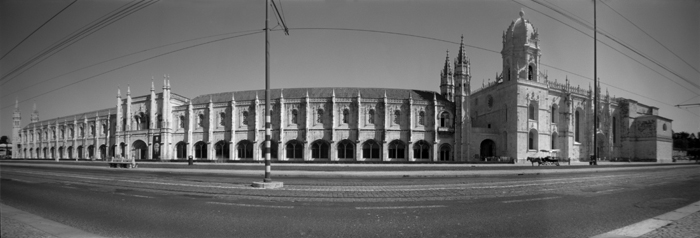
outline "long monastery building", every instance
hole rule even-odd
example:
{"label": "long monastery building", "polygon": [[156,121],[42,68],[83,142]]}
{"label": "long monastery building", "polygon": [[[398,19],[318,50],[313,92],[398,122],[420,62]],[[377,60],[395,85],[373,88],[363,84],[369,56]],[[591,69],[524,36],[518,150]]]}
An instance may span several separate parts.
{"label": "long monastery building", "polygon": [[[524,160],[528,157],[546,156],[555,150],[556,156],[576,160],[587,158],[593,153],[593,146],[599,146],[599,158],[613,158],[670,161],[672,146],[671,120],[660,116],[656,107],[640,104],[636,100],[599,95],[599,108],[594,108],[592,90],[570,85],[569,81],[550,80],[540,70],[541,53],[538,32],[521,12],[519,18],[515,19],[503,34],[502,71],[494,81],[477,90],[471,90],[470,60],[466,57],[463,42],[452,62],[448,54],[440,74],[440,92],[416,90],[373,88],[300,88],[271,90],[272,140],[272,159],[282,161],[403,161],[428,162],[451,161],[473,162],[497,158]],[[160,92],[156,92],[153,83],[149,95],[132,96],[128,88],[124,98],[118,90],[114,107],[40,122],[35,106],[28,125],[21,127],[21,115],[17,105],[13,117],[13,141],[18,142],[13,150],[14,157],[54,159],[102,159],[118,156],[140,160],[183,160],[190,156],[198,160],[239,161],[263,160],[264,124],[265,90],[259,90],[218,93],[188,98],[171,91],[170,80],[165,78]],[[598,110],[599,119],[598,142],[593,142],[593,110]]]}

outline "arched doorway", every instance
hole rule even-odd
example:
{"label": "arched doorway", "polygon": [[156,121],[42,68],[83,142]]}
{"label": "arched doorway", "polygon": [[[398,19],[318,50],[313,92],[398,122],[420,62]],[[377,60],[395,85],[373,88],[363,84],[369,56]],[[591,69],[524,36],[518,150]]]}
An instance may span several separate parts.
{"label": "arched doorway", "polygon": [[247,140],[243,140],[238,143],[236,147],[237,151],[237,157],[240,159],[252,159],[254,151],[253,144],[252,142]]}
{"label": "arched doorway", "polygon": [[100,154],[100,158],[102,159],[106,159],[107,157],[107,146],[105,145],[101,145],[99,148]]}
{"label": "arched doorway", "polygon": [[181,141],[176,144],[176,158],[179,159],[184,159],[187,157],[187,153],[186,148],[187,150],[187,144],[184,142]]}
{"label": "arched doorway", "polygon": [[64,147],[62,146],[58,148],[59,159],[65,158],[64,157]]}
{"label": "arched doorway", "polygon": [[119,147],[120,147],[120,150],[119,154],[122,158],[125,157],[126,148],[126,144],[122,142]]}
{"label": "arched doorway", "polygon": [[451,161],[451,146],[448,144],[442,144],[439,149],[439,161]]}
{"label": "arched doorway", "polygon": [[95,155],[95,147],[94,145],[90,145],[89,147],[88,145],[88,157],[89,159],[93,159]]}
{"label": "arched doorway", "polygon": [[147,154],[146,154],[148,149],[146,143],[141,140],[137,140],[133,142],[132,147],[132,151],[131,151],[133,159],[138,160],[147,159]]}
{"label": "arched doorway", "polygon": [[194,147],[195,153],[195,158],[198,159],[207,158],[207,146],[205,142],[202,141],[198,141],[200,142],[195,143]]}
{"label": "arched doorway", "polygon": [[84,159],[84,148],[81,144],[81,146],[78,146],[77,149],[78,159]]}
{"label": "arched doorway", "polygon": [[69,146],[67,149],[67,153],[68,157],[66,158],[73,159],[73,146]]}
{"label": "arched doorway", "polygon": [[495,155],[495,150],[496,148],[495,143],[493,140],[487,139],[485,140],[483,140],[480,145],[480,152],[482,159],[488,157],[496,156]]}
{"label": "arched doorway", "polygon": [[216,159],[228,159],[229,157],[229,145],[225,140],[224,142],[223,140],[216,143],[215,146]]}

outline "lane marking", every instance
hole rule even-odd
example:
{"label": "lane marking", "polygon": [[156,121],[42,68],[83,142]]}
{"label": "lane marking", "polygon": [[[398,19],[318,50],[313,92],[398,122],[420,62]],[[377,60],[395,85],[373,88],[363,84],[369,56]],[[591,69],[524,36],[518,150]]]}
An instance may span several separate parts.
{"label": "lane marking", "polygon": [[535,201],[548,200],[560,198],[562,197],[556,196],[554,197],[550,197],[536,198],[528,199],[514,200],[502,201],[502,203],[511,203],[524,202]]}
{"label": "lane marking", "polygon": [[438,208],[443,208],[448,206],[442,205],[425,205],[423,206],[396,206],[376,207],[354,207],[359,210],[376,209],[419,209]]}
{"label": "lane marking", "polygon": [[248,204],[232,203],[212,202],[205,202],[209,204],[224,205],[234,206],[249,207],[253,207],[272,208],[276,208],[291,209],[295,207],[293,206],[284,206],[268,205]]}

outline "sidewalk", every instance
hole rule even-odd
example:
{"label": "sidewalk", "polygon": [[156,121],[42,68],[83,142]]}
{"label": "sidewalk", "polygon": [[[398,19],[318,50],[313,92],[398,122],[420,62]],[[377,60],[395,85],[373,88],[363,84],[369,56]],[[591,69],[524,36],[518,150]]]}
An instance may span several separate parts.
{"label": "sidewalk", "polygon": [[86,238],[97,238],[101,236],[78,229],[22,211],[13,207],[0,203],[0,223],[1,237],[12,238],[21,238],[25,237],[30,238]]}

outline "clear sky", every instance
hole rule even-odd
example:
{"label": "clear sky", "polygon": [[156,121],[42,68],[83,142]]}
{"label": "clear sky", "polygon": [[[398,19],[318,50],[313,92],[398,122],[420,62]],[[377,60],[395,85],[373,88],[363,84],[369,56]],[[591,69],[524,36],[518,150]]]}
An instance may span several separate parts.
{"label": "clear sky", "polygon": [[[264,34],[258,32],[264,28],[264,2],[260,0],[234,1],[162,1],[152,4],[127,1],[83,1],[59,0],[36,1],[0,0],[0,135],[10,135],[15,99],[19,100],[23,126],[28,124],[34,102],[42,120],[115,106],[118,87],[124,97],[129,84],[133,96],[148,94],[153,77],[157,92],[161,91],[164,73],[169,75],[173,92],[192,98],[201,94],[264,88]],[[566,78],[586,89],[593,83],[593,30],[566,16],[593,26],[593,2],[588,0],[483,1],[344,1],[282,0],[280,6],[290,30],[288,37],[280,31],[271,32],[271,84],[273,88],[317,87],[380,87],[439,91],[440,73],[448,49],[451,57],[456,56],[460,36],[464,35],[467,56],[471,59],[472,89],[480,88],[484,81],[492,80],[501,69],[502,34],[523,8],[526,17],[539,31],[542,54],[542,70],[547,72],[550,80],[562,81]],[[599,34],[598,55],[598,74],[605,90],[611,95],[632,98],[642,103],[660,108],[660,115],[672,119],[674,131],[700,132],[700,107],[681,109],[672,106],[681,103],[700,103],[700,46],[700,0],[605,0],[598,3],[598,28],[674,72],[669,72],[617,43]],[[372,32],[307,28],[354,29],[393,32],[405,35]],[[271,12],[270,25],[275,27],[279,23]],[[626,17],[647,33],[641,31],[621,16]],[[254,34],[225,39],[247,33]]]}

